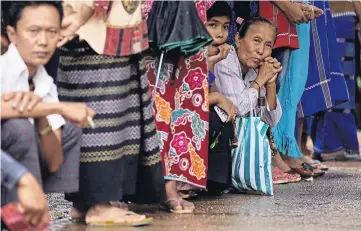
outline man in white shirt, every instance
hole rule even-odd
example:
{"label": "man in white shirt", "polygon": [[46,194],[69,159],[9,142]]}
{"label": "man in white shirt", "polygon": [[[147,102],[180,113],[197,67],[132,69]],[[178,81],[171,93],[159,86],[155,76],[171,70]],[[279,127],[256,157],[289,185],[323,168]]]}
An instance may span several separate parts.
{"label": "man in white shirt", "polygon": [[[81,128],[88,126],[88,121],[92,121],[95,112],[84,104],[80,103],[73,103],[59,102],[56,85],[46,71],[43,65],[47,63],[52,56],[59,40],[59,33],[63,14],[61,2],[53,1],[25,1],[21,2],[13,1],[10,6],[6,21],[8,37],[11,43],[7,52],[0,57],[1,73],[1,143],[2,149],[8,153],[31,172],[43,186],[46,192],[74,192],[78,191],[79,160],[80,156]],[[6,192],[2,197],[2,202],[9,202],[17,200],[15,192]],[[66,122],[68,120],[74,123]]]}

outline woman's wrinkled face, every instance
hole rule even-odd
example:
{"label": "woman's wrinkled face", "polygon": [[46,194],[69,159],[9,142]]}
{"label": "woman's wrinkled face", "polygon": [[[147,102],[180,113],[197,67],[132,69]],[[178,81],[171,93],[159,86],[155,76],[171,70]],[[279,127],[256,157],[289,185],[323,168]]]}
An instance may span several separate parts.
{"label": "woman's wrinkled face", "polygon": [[265,58],[271,56],[275,40],[277,35],[275,29],[270,24],[263,22],[258,22],[250,26],[245,36],[241,39],[237,33],[236,38],[235,38],[238,57],[242,65],[246,67],[251,69],[255,69],[259,67],[262,63]]}
{"label": "woman's wrinkled face", "polygon": [[212,36],[213,40],[212,44],[208,46],[208,55],[211,56],[218,54],[219,51],[217,47],[223,44],[227,41],[229,33],[228,29],[229,29],[230,22],[230,18],[226,16],[215,16],[206,22],[206,26],[208,33]]}

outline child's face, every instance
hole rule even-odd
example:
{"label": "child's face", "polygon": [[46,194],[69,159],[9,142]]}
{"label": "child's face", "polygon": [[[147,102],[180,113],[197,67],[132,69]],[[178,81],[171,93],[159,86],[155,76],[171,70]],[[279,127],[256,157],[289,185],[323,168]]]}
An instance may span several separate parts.
{"label": "child's face", "polygon": [[209,19],[206,23],[206,27],[210,35],[212,36],[213,40],[212,44],[208,46],[208,55],[213,56],[211,55],[216,55],[219,51],[217,47],[225,43],[228,38],[229,33],[228,29],[229,29],[230,22],[230,18],[226,16],[216,16]]}

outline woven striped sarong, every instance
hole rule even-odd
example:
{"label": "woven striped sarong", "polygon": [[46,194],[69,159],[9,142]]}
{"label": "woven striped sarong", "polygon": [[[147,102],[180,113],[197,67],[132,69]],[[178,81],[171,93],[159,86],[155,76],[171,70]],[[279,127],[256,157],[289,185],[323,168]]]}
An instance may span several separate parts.
{"label": "woven striped sarong", "polygon": [[298,107],[298,118],[307,117],[334,107],[349,100],[349,96],[344,75],[342,72],[341,67],[340,55],[336,38],[334,21],[331,14],[328,1],[313,1],[314,5],[324,11],[324,14],[316,20],[311,21],[311,39],[309,60],[304,60],[310,63],[309,64],[308,76],[305,89],[300,103]]}
{"label": "woven striped sarong", "polygon": [[99,55],[94,52],[86,42],[74,41],[62,49],[58,77],[58,88],[60,100],[65,101],[85,102],[97,112],[94,120],[96,129],[87,128],[83,129],[83,133],[81,149],[80,178],[80,188],[78,193],[67,195],[67,199],[76,202],[88,204],[120,200],[123,196],[136,195],[138,200],[146,202],[157,202],[164,199],[164,181],[159,150],[159,141],[155,127],[152,106],[149,96],[147,77],[145,73],[144,63],[140,55],[136,55],[125,57],[118,57]]}

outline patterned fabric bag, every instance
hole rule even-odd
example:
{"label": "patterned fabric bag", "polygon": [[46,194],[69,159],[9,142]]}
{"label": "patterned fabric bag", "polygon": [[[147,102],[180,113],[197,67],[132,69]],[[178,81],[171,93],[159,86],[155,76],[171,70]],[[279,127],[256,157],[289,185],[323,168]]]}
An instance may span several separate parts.
{"label": "patterned fabric bag", "polygon": [[255,191],[263,194],[273,196],[272,167],[272,152],[267,135],[267,133],[269,126],[260,119],[262,118],[251,115],[250,117],[241,118],[237,118],[236,123],[237,128],[238,146],[237,148],[232,150],[232,184],[237,190],[244,191]]}

